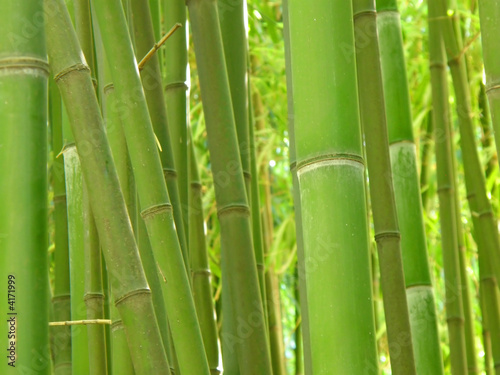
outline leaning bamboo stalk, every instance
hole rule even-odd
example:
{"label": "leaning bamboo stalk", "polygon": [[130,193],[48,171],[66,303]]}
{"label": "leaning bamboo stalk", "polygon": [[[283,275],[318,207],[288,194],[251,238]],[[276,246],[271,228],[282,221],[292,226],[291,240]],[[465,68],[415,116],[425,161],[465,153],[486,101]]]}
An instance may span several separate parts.
{"label": "leaning bamboo stalk", "polygon": [[451,370],[453,374],[466,374],[467,364],[464,312],[461,290],[462,281],[461,277],[457,227],[461,223],[457,223],[458,217],[456,213],[454,170],[453,160],[451,157],[453,149],[449,106],[448,101],[449,96],[447,84],[446,67],[446,59],[443,40],[435,22],[436,12],[435,2],[429,2],[429,42],[433,113],[435,125],[435,140],[439,203],[442,240],[443,263],[445,275],[446,301],[446,312],[449,337]]}
{"label": "leaning bamboo stalk", "polygon": [[[167,122],[167,115],[163,91],[163,87],[158,54],[157,53],[150,57],[150,58],[141,71],[141,78],[151,120],[155,134],[161,146],[160,157],[166,182],[169,197],[172,203],[173,211],[177,234],[187,270],[189,270],[189,258],[187,240],[185,233],[181,203],[178,186],[177,175],[169,132],[169,126]],[[149,7],[148,0],[134,0],[131,5],[131,9],[133,13],[133,26],[135,37],[136,53],[138,60],[147,54],[150,49],[155,43],[154,31]]]}
{"label": "leaning bamboo stalk", "polygon": [[190,154],[190,166],[189,170],[190,176],[189,219],[188,224],[190,229],[189,234],[189,247],[191,278],[194,299],[208,361],[209,363],[211,374],[219,374],[218,366],[219,358],[218,342],[216,322],[214,315],[214,305],[212,296],[211,275],[208,259],[204,226],[204,220],[202,196],[202,185],[200,180],[194,146],[191,138],[188,143]]}
{"label": "leaning bamboo stalk", "polygon": [[115,301],[125,325],[135,369],[138,374],[168,374],[168,367],[155,318],[149,289],[140,260],[110,151],[106,138],[99,109],[90,75],[89,69],[82,60],[82,54],[66,8],[62,0],[46,0],[45,5],[47,40],[52,72],[58,85],[70,119],[85,180],[99,235],[103,248],[114,294]]}
{"label": "leaning bamboo stalk", "polygon": [[[54,295],[52,301],[55,321],[66,321],[71,320],[69,258],[67,212],[66,199],[66,193],[63,156],[59,154],[62,149],[62,107],[61,98],[56,84],[51,80],[49,87],[50,98],[49,103],[50,121],[52,137],[52,150],[54,157],[52,171],[52,181],[54,194],[55,268]],[[55,375],[62,375],[71,374],[71,328],[52,328],[53,338],[52,346],[54,354],[54,367]]]}
{"label": "leaning bamboo stalk", "polygon": [[172,209],[163,174],[161,163],[143,90],[130,40],[122,7],[119,0],[97,1],[92,3],[95,8],[109,64],[113,67],[111,71],[117,99],[120,106],[120,113],[133,169],[141,208],[141,215],[146,224],[151,244],[158,267],[160,279],[164,281],[162,285],[167,309],[167,314],[181,373],[209,374],[209,371],[187,274],[175,227]]}
{"label": "leaning bamboo stalk", "polygon": [[377,24],[379,36],[382,73],[393,181],[399,227],[401,234],[401,245],[412,336],[418,373],[439,373],[442,369],[436,313],[436,309],[427,253],[427,248],[422,209],[421,195],[417,170],[416,151],[413,134],[411,111],[401,28],[400,17],[395,0],[380,0],[376,2],[377,10]]}
{"label": "leaning bamboo stalk", "polygon": [[497,151],[500,150],[500,57],[500,52],[498,49],[498,35],[500,32],[500,4],[496,1],[491,1],[479,0],[479,10],[481,33],[482,51],[486,81],[486,94],[488,98]]}
{"label": "leaning bamboo stalk", "polygon": [[[1,119],[0,134],[0,164],[2,172],[0,183],[0,277],[4,291],[0,310],[2,318],[2,373],[10,375],[30,371],[35,365],[40,375],[50,374],[49,333],[49,300],[47,239],[47,153],[48,71],[45,46],[45,34],[43,30],[42,3],[37,2],[10,3],[3,4],[0,19],[3,30],[0,45],[0,114]],[[16,333],[12,338],[12,326]]]}
{"label": "leaning bamboo stalk", "polygon": [[[201,94],[206,124],[214,180],[218,214],[221,228],[221,257],[222,267],[229,267],[223,273],[231,303],[236,330],[235,345],[241,374],[271,374],[271,368],[268,345],[266,337],[264,316],[258,281],[250,224],[250,213],[240,157],[225,61],[216,3],[210,0],[191,0],[187,3],[192,23],[192,33],[200,81]],[[245,334],[243,330],[251,324],[252,329]]]}
{"label": "leaning bamboo stalk", "polygon": [[[416,364],[421,373],[443,373],[437,334],[437,323],[434,327],[433,342],[427,336],[425,346],[432,346],[437,353],[427,352],[425,358],[419,350],[414,353],[406,293],[401,250],[401,235],[399,231],[397,212],[394,192],[386,121],[382,74],[380,60],[376,19],[375,0],[354,0],[353,5],[356,48],[356,60],[361,123],[366,144],[366,156],[368,164],[369,186],[375,233],[375,239],[377,243],[381,283],[392,373],[397,374],[416,374]],[[402,335],[407,336],[408,344],[402,346],[401,339]],[[427,301],[422,294],[417,303],[422,305]],[[429,358],[434,359],[434,363],[428,363]]]}
{"label": "leaning bamboo stalk", "polygon": [[[356,81],[352,4],[348,2],[335,2],[320,0],[312,2],[289,1],[290,48],[293,96],[294,126],[304,251],[307,304],[313,370],[315,374],[378,374],[369,258],[364,176]],[[340,349],[331,352],[331,346]],[[311,35],[316,37],[311,44]]]}
{"label": "leaning bamboo stalk", "polygon": [[485,317],[491,330],[493,358],[500,367],[500,312],[498,286],[498,281],[500,277],[500,243],[496,219],[486,192],[485,181],[474,138],[474,126],[471,114],[471,107],[470,94],[463,49],[460,38],[457,37],[452,20],[448,15],[446,1],[441,0],[436,3],[435,19],[444,41],[455,92],[460,133],[460,141],[464,166],[465,183],[474,226],[476,235],[475,237],[478,249],[480,284],[485,300]]}

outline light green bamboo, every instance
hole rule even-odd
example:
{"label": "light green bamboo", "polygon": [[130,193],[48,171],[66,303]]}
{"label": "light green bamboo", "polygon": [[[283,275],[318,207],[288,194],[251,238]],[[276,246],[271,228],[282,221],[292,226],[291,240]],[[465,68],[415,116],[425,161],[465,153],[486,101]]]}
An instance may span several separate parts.
{"label": "light green bamboo", "polygon": [[[183,255],[186,268],[189,271],[189,259],[187,243],[183,222],[183,216],[177,181],[177,175],[167,121],[167,116],[163,91],[163,87],[158,54],[154,54],[141,71],[141,75],[142,83],[154,131],[157,138],[161,146],[160,157],[167,186],[169,196],[172,203],[173,211],[177,234]],[[136,52],[137,60],[140,61],[149,51],[155,43],[154,32],[148,2],[148,0],[134,0],[131,4],[134,19],[133,26],[135,37]]]}
{"label": "light green bamboo", "polygon": [[48,48],[52,71],[67,109],[82,166],[82,173],[87,183],[89,197],[99,235],[103,248],[116,304],[124,323],[135,369],[138,374],[168,374],[168,366],[155,319],[150,292],[142,267],[111,155],[105,134],[99,109],[88,68],[82,59],[82,53],[67,11],[62,0],[45,0],[45,7]]}
{"label": "light green bamboo", "polygon": [[484,176],[474,139],[474,126],[471,114],[470,92],[464,56],[462,50],[461,40],[456,35],[452,19],[448,14],[446,0],[438,0],[436,7],[436,22],[444,40],[451,74],[455,91],[463,162],[467,196],[471,210],[476,242],[478,247],[480,286],[485,299],[484,318],[488,319],[488,325],[491,331],[493,357],[497,365],[496,370],[500,374],[500,313],[498,283],[500,275],[500,244],[496,219],[486,192]]}
{"label": "light green bamboo", "polygon": [[189,246],[191,277],[191,283],[193,290],[193,295],[201,330],[203,336],[205,349],[210,368],[211,374],[219,374],[218,366],[219,358],[218,342],[216,322],[214,315],[214,305],[212,295],[211,274],[208,260],[204,224],[204,217],[202,197],[202,185],[200,180],[194,146],[191,138],[188,143],[190,154],[190,166],[189,170],[190,174],[189,225],[190,231]]}
{"label": "light green bamboo", "polygon": [[[54,240],[55,246],[55,269],[54,294],[52,300],[55,321],[71,321],[70,290],[69,257],[68,230],[64,165],[63,157],[59,154],[62,149],[62,106],[60,94],[55,83],[51,80],[49,86],[50,97],[49,104],[50,122],[52,137],[52,151],[54,156],[52,168],[52,183],[54,194],[54,224],[55,236]],[[53,336],[52,348],[54,355],[54,367],[55,375],[71,375],[71,327],[67,326],[51,327]]]}
{"label": "light green bamboo", "polygon": [[362,156],[356,81],[352,4],[348,2],[333,2],[326,0],[310,2],[290,0],[288,4],[289,14],[295,140],[303,238],[310,344],[314,374],[378,374],[369,256],[364,178],[364,162]]}
{"label": "light green bamboo", "polygon": [[[395,0],[378,0],[377,5],[377,18],[386,114],[393,180],[399,228],[401,235],[401,245],[412,336],[418,373],[440,373],[442,361],[440,355],[439,339],[437,327],[436,310],[427,254],[425,231],[423,220],[421,196],[417,169],[416,152],[413,136],[411,111],[401,30],[400,17]],[[421,371],[420,366],[431,367]]]}
{"label": "light green bamboo", "polygon": [[[47,236],[47,161],[48,69],[45,47],[45,35],[43,28],[42,3],[38,2],[9,2],[2,5],[0,20],[3,31],[0,44],[0,167],[3,174],[0,182],[0,277],[4,290],[0,311],[2,319],[2,374],[18,374],[22,371],[46,375],[50,374],[49,333],[49,302]],[[15,337],[11,336],[11,327],[15,328]]]}
{"label": "light green bamboo", "polygon": [[[409,307],[406,294],[401,249],[401,235],[399,231],[397,211],[394,193],[386,120],[382,73],[381,69],[375,5],[375,0],[353,0],[354,24],[356,47],[356,60],[361,123],[364,134],[369,177],[369,186],[374,223],[375,239],[377,243],[381,286],[382,291],[392,373],[397,374],[412,374],[421,373],[443,374],[436,320],[431,330],[432,335],[425,337],[426,341],[418,346],[412,344],[412,331],[410,323]],[[411,294],[412,302],[416,302],[419,308],[428,308],[424,289]],[[413,324],[413,331],[420,329]],[[424,352],[423,347],[432,348]]]}
{"label": "light green bamboo", "polygon": [[455,194],[454,165],[452,157],[453,147],[450,112],[448,103],[449,97],[446,70],[446,58],[443,41],[437,25],[433,20],[436,16],[436,2],[429,2],[429,43],[433,112],[435,127],[435,142],[440,215],[443,264],[445,274],[446,302],[446,312],[449,337],[451,370],[453,374],[467,374],[468,359],[466,353],[465,327],[464,308],[462,299],[461,286],[460,253],[458,241],[458,217],[456,211]]}
{"label": "light green bamboo", "polygon": [[494,132],[495,140],[497,151],[500,150],[500,55],[498,48],[498,35],[500,32],[500,5],[497,1],[485,0],[479,0],[479,10],[481,33],[482,50],[486,80],[486,91],[491,113],[491,119]]}
{"label": "light green bamboo", "polygon": [[177,23],[183,25],[169,39],[164,48],[164,59],[165,71],[164,80],[165,96],[170,137],[172,141],[172,149],[177,172],[179,191],[179,195],[183,210],[183,216],[186,238],[189,238],[188,221],[187,215],[188,211],[188,140],[187,130],[189,122],[189,91],[187,74],[188,70],[188,29],[186,21],[186,2],[182,0],[162,0],[164,31],[168,30]]}
{"label": "light green bamboo", "polygon": [[284,22],[283,35],[285,47],[285,61],[287,92],[288,131],[289,141],[289,153],[290,171],[292,175],[294,211],[295,215],[296,240],[297,248],[297,277],[296,281],[298,290],[301,323],[299,328],[301,333],[300,338],[302,342],[303,362],[304,374],[312,374],[312,360],[310,340],[309,322],[307,304],[307,296],[305,270],[305,258],[303,240],[299,183],[298,183],[294,124],[295,120],[294,112],[293,89],[290,43],[290,30],[288,4],[290,0],[283,0],[283,20]]}
{"label": "light green bamboo", "polygon": [[133,168],[141,209],[141,216],[145,222],[161,280],[167,309],[167,314],[181,373],[209,374],[209,371],[190,287],[175,227],[173,215],[151,122],[128,32],[124,14],[119,0],[97,1],[91,2],[95,8],[109,62],[112,67],[111,71],[123,127]]}
{"label": "light green bamboo", "polygon": [[221,257],[222,267],[227,269],[222,272],[232,308],[235,331],[231,333],[233,337],[233,355],[237,354],[241,374],[271,374],[271,366],[265,328],[265,322],[257,275],[250,223],[250,212],[245,187],[232,106],[216,3],[211,0],[189,0],[187,3],[190,15],[195,53],[200,81],[201,94],[207,130],[219,220],[221,228]]}

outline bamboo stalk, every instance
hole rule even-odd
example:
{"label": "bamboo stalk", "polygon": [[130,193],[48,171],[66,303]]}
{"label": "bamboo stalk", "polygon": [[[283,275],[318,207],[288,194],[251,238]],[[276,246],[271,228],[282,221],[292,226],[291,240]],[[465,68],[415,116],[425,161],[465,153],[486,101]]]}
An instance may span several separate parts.
{"label": "bamboo stalk", "polygon": [[163,12],[163,23],[165,30],[175,24],[180,23],[183,27],[173,35],[165,46],[164,51],[164,64],[165,72],[164,79],[165,99],[171,142],[175,165],[177,169],[177,178],[179,189],[179,195],[182,207],[184,226],[186,238],[189,238],[188,216],[188,196],[189,192],[188,179],[188,136],[187,132],[189,121],[189,108],[188,65],[188,30],[186,18],[186,2],[182,0],[162,0]]}
{"label": "bamboo stalk", "polygon": [[377,5],[377,24],[379,35],[380,50],[386,114],[393,180],[399,228],[401,235],[401,245],[411,327],[417,369],[417,373],[441,373],[442,363],[437,326],[436,310],[427,254],[427,247],[423,220],[421,196],[417,169],[416,152],[413,135],[411,111],[401,29],[400,17],[395,0],[378,0]]}
{"label": "bamboo stalk", "polygon": [[438,188],[443,255],[443,263],[445,275],[446,301],[446,312],[449,335],[451,370],[453,374],[465,374],[467,367],[466,345],[464,323],[464,310],[460,288],[462,284],[460,267],[457,226],[457,217],[455,199],[454,165],[451,157],[453,148],[452,143],[451,122],[448,100],[449,96],[447,84],[446,67],[446,59],[443,41],[436,24],[432,19],[436,17],[436,9],[435,2],[429,2],[429,41],[433,112],[436,130],[435,137]]}
{"label": "bamboo stalk", "polygon": [[[65,5],[61,0],[45,0],[45,6],[47,39],[51,69],[60,90],[68,112],[82,165],[82,172],[87,183],[88,192],[101,242],[103,246],[116,304],[125,325],[135,369],[138,374],[168,374],[168,367],[154,315],[150,292],[144,274],[135,242],[108,144],[106,138],[98,105],[91,80],[89,70],[82,60],[82,54]],[[148,359],[143,358],[146,353]]]}
{"label": "bamboo stalk", "polygon": [[181,373],[189,373],[208,374],[209,371],[188,278],[174,223],[174,219],[151,122],[127,28],[125,17],[119,0],[97,1],[92,3],[95,7],[98,20],[110,65],[117,99],[119,103],[123,127],[133,168],[141,209],[141,215],[146,224],[154,255],[157,262],[160,279],[162,283],[168,318]]}
{"label": "bamboo stalk", "polygon": [[[189,270],[189,258],[187,241],[184,229],[183,216],[177,181],[177,173],[174,161],[167,119],[161,74],[158,55],[154,55],[149,58],[148,63],[141,72],[142,83],[154,132],[161,146],[160,158],[162,164],[169,197],[172,203],[175,224],[177,235],[182,252],[185,265],[187,270]],[[146,54],[151,45],[155,43],[152,21],[148,4],[148,0],[134,0],[131,7],[134,17],[133,27],[135,36],[136,54],[138,57]]]}
{"label": "bamboo stalk", "polygon": [[[352,4],[348,2],[335,2],[320,0],[312,2],[289,1],[288,5],[290,33],[290,48],[293,96],[294,126],[303,237],[307,303],[313,374],[378,374],[368,245],[364,177],[356,82]],[[316,39],[311,43],[312,34]],[[331,347],[339,348],[332,352]]]}
{"label": "bamboo stalk", "polygon": [[208,259],[204,226],[204,218],[202,196],[202,187],[199,175],[194,146],[191,138],[188,143],[190,154],[190,174],[189,225],[190,231],[189,246],[191,277],[191,282],[195,304],[199,321],[211,374],[219,374],[218,366],[219,358],[218,342],[216,322],[214,318],[214,306],[212,295],[211,274]]}
{"label": "bamboo stalk", "polygon": [[[370,182],[369,186],[380,269],[380,277],[386,322],[392,374],[416,374],[416,364],[421,373],[443,373],[437,334],[437,324],[433,327],[435,335],[432,343],[427,336],[426,346],[432,345],[436,353],[425,353],[433,356],[414,356],[410,323],[409,307],[406,294],[401,249],[401,235],[399,231],[397,212],[394,191],[387,131],[382,73],[381,69],[378,36],[376,31],[366,32],[370,30],[377,30],[375,0],[354,0],[353,5],[356,48],[356,60],[361,123],[366,144],[366,153]],[[418,294],[418,303],[421,304],[427,300]],[[428,364],[429,357],[435,363]]]}
{"label": "bamboo stalk", "polygon": [[[60,94],[55,83],[50,81],[49,88],[50,98],[49,102],[50,120],[52,139],[52,149],[54,157],[52,171],[52,180],[54,195],[55,257],[55,272],[54,293],[52,302],[55,320],[71,320],[70,289],[69,258],[68,231],[66,197],[66,193],[63,157],[59,153],[62,148],[62,106]],[[53,336],[52,349],[54,353],[54,367],[55,375],[71,375],[71,328],[52,328]]]}
{"label": "bamboo stalk", "polygon": [[489,1],[481,0],[478,2],[479,8],[481,34],[482,50],[486,80],[486,92],[488,99],[491,115],[492,124],[494,131],[495,140],[497,151],[500,150],[500,56],[498,49],[498,41],[497,36],[500,31],[500,4],[495,1]]}
{"label": "bamboo stalk", "polygon": [[500,365],[500,309],[498,287],[498,282],[500,275],[500,243],[496,219],[486,192],[484,176],[474,138],[474,126],[471,114],[470,92],[461,40],[457,37],[452,20],[448,15],[446,1],[440,0],[436,6],[435,20],[444,40],[450,70],[453,82],[457,104],[457,109],[466,188],[476,236],[475,237],[478,248],[480,283],[485,300],[485,317],[491,330],[493,356],[496,364]]}
{"label": "bamboo stalk", "polygon": [[210,0],[191,0],[187,2],[192,24],[192,33],[200,81],[201,94],[207,130],[215,187],[218,215],[221,228],[221,260],[223,269],[228,266],[228,270],[222,271],[231,303],[236,331],[232,348],[237,355],[241,374],[271,374],[271,366],[268,345],[266,337],[264,316],[258,281],[250,224],[250,214],[239,150],[223,48],[216,3]]}
{"label": "bamboo stalk", "polygon": [[36,371],[40,375],[50,374],[49,329],[49,299],[47,237],[47,126],[48,104],[48,69],[45,46],[45,34],[43,30],[42,6],[40,2],[9,3],[3,4],[0,19],[3,30],[0,45],[0,167],[3,174],[0,182],[0,277],[4,291],[4,297],[0,309],[4,329],[3,334],[2,374],[17,374],[21,371]]}
{"label": "bamboo stalk", "polygon": [[293,87],[290,43],[289,0],[283,0],[283,16],[284,30],[283,30],[285,49],[285,65],[286,73],[288,125],[290,170],[292,175],[293,195],[296,234],[297,254],[297,278],[300,314],[301,323],[299,328],[301,333],[300,338],[302,342],[303,368],[304,374],[312,374],[312,356],[310,350],[311,347],[310,342],[309,315],[307,307],[307,293],[305,273],[305,260],[302,225],[299,182],[298,183],[295,137],[295,125]]}

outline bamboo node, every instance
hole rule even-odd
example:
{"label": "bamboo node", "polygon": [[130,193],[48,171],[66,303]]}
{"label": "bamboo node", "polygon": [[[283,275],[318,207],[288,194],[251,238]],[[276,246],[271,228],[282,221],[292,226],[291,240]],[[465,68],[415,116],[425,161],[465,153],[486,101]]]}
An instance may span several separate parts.
{"label": "bamboo node", "polygon": [[55,195],[53,198],[54,203],[65,203],[67,199],[66,194],[61,194],[59,195]]}
{"label": "bamboo node", "polygon": [[401,235],[399,231],[386,231],[384,232],[376,233],[374,237],[376,242],[380,241],[385,238],[389,238],[400,239],[401,237]]}
{"label": "bamboo node", "polygon": [[163,171],[165,179],[170,178],[177,178],[178,175],[177,174],[176,170],[171,168],[163,168]]}
{"label": "bamboo node", "polygon": [[93,299],[99,299],[104,300],[105,297],[104,294],[100,293],[86,293],[84,296],[83,300],[86,301]]}
{"label": "bamboo node", "polygon": [[45,60],[37,58],[29,57],[18,57],[16,58],[0,59],[0,69],[17,69],[15,70],[31,69],[42,73],[43,75],[48,76],[49,74],[49,64]]}
{"label": "bamboo node", "polygon": [[85,71],[89,73],[90,73],[90,69],[87,65],[80,63],[78,63],[64,69],[58,73],[54,75],[54,80],[56,83],[66,75],[72,73],[72,72]]}
{"label": "bamboo node", "polygon": [[111,325],[111,331],[114,332],[118,330],[119,329],[123,329],[123,323],[121,319],[120,319],[113,321]]}
{"label": "bamboo node", "polygon": [[348,165],[353,166],[364,169],[365,166],[363,158],[359,155],[353,154],[332,154],[328,155],[323,155],[319,157],[310,158],[297,163],[297,174],[299,178],[302,174],[318,168],[323,167],[342,165]]}
{"label": "bamboo node", "polygon": [[245,215],[245,216],[250,215],[250,211],[247,205],[241,204],[231,204],[233,205],[229,205],[222,208],[217,211],[217,215],[219,218],[224,215],[231,213],[239,213]]}
{"label": "bamboo node", "polygon": [[374,10],[364,10],[362,11],[357,13],[353,15],[353,20],[357,20],[355,19],[360,18],[363,16],[376,16],[377,12]]}
{"label": "bamboo node", "polygon": [[146,294],[151,294],[151,293],[150,289],[136,289],[121,296],[115,300],[115,306],[118,307],[118,305],[122,303],[126,300],[137,295]]}
{"label": "bamboo node", "polygon": [[145,220],[149,219],[149,218],[161,213],[172,211],[172,205],[169,203],[162,203],[164,204],[160,204],[152,206],[148,208],[147,208],[141,212],[141,217]]}
{"label": "bamboo node", "polygon": [[110,325],[112,324],[111,320],[105,319],[93,319],[89,320],[83,320],[67,321],[53,322],[49,322],[49,326],[62,326],[81,325],[97,324],[106,325]]}
{"label": "bamboo node", "polygon": [[209,268],[205,269],[192,270],[191,273],[193,277],[196,276],[211,276],[211,272]]}
{"label": "bamboo node", "polygon": [[113,91],[114,89],[114,85],[113,83],[109,83],[105,85],[103,89],[103,93],[106,95],[108,95],[110,91]]}
{"label": "bamboo node", "polygon": [[170,89],[182,88],[187,91],[189,88],[187,84],[183,81],[177,81],[169,83],[165,87],[165,91],[172,90]]}

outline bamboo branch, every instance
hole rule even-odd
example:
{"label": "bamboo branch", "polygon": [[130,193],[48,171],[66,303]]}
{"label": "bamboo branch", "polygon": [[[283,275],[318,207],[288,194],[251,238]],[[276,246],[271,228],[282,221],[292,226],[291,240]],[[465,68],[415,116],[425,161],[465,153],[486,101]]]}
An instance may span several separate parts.
{"label": "bamboo branch", "polygon": [[159,48],[163,45],[166,41],[178,28],[182,27],[182,23],[176,23],[162,38],[159,42],[155,44],[142,60],[140,62],[138,65],[139,71],[143,69],[145,65]]}
{"label": "bamboo branch", "polygon": [[105,325],[107,324],[111,325],[113,321],[106,319],[93,319],[89,320],[83,320],[67,321],[53,322],[49,322],[49,326],[63,326],[78,325],[99,324]]}

